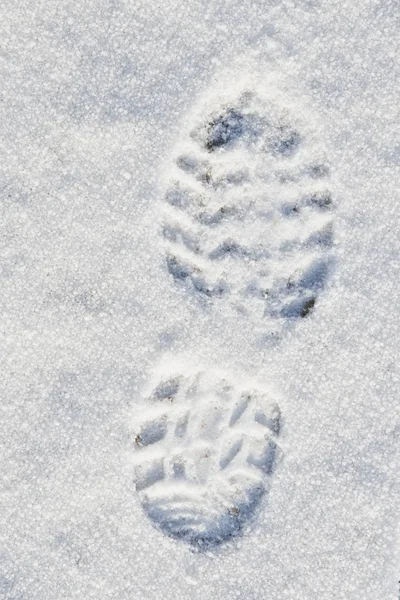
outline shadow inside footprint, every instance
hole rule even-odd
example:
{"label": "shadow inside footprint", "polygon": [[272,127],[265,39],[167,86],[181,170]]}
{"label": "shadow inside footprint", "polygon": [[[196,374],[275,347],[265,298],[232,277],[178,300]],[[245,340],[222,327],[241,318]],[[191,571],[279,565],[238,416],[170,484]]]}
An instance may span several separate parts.
{"label": "shadow inside footprint", "polygon": [[281,126],[276,134],[272,138],[269,144],[269,148],[274,155],[277,156],[289,157],[293,155],[299,147],[301,139],[299,132],[286,126]]}
{"label": "shadow inside footprint", "polygon": [[207,131],[206,146],[207,150],[211,152],[216,149],[233,143],[243,135],[244,131],[245,120],[243,114],[236,109],[230,108],[224,113],[210,121],[208,125]]}
{"label": "shadow inside footprint", "polygon": [[315,295],[307,295],[304,297],[300,297],[295,299],[286,305],[283,306],[281,310],[280,316],[284,318],[305,318],[313,311],[316,301]]}

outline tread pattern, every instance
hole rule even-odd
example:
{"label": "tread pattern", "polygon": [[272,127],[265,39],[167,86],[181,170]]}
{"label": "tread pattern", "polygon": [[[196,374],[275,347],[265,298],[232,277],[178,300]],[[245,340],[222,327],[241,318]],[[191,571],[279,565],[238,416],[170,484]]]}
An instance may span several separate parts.
{"label": "tread pattern", "polygon": [[199,113],[192,117],[187,135],[183,133],[175,151],[173,163],[168,170],[165,195],[162,234],[165,243],[167,267],[174,280],[203,301],[226,303],[242,313],[282,322],[308,316],[327,280],[333,259],[333,213],[334,205],[328,164],[317,134],[306,119],[294,119],[290,110],[263,90],[246,89],[229,93],[205,104]]}
{"label": "tread pattern", "polygon": [[223,373],[199,371],[189,374],[182,370],[172,376],[161,376],[153,387],[146,401],[147,408],[141,414],[141,421],[136,426],[133,445],[135,451],[133,455],[136,488],[145,511],[155,525],[168,535],[185,541],[199,549],[217,545],[240,533],[244,525],[251,517],[265,492],[276,462],[277,448],[276,440],[280,427],[280,409],[270,394],[258,389],[243,389],[233,384]]}

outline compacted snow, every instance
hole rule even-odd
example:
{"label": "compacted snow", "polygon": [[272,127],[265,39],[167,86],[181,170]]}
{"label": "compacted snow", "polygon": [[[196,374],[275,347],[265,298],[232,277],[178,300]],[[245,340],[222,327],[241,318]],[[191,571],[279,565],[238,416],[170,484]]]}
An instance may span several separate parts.
{"label": "compacted snow", "polygon": [[400,221],[398,203],[400,176],[399,76],[400,8],[393,1],[179,1],[59,0],[4,0],[0,8],[1,293],[2,335],[1,366],[0,600],[193,600],[361,600],[398,600],[400,571],[400,529],[398,524],[400,412],[399,381]]}

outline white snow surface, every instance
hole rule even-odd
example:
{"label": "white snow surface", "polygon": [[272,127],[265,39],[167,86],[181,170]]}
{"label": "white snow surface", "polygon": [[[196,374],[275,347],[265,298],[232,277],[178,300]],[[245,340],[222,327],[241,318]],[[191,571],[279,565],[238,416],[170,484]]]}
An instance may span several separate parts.
{"label": "white snow surface", "polygon": [[[400,569],[398,510],[400,457],[399,380],[400,226],[398,197],[400,182],[399,54],[400,8],[395,0],[264,0],[168,0],[164,2],[125,0],[3,0],[0,7],[0,85],[1,313],[2,317],[0,453],[0,600],[203,600],[397,600]],[[248,320],[225,304],[200,304],[191,292],[175,283],[165,264],[165,245],[160,233],[168,165],[185,134],[195,106],[217,91],[226,79],[268,78],[276,71],[285,79],[285,102],[314,123],[329,158],[335,205],[334,270],[310,315],[288,328],[278,343],[270,343],[263,318]],[[221,369],[240,390],[249,381],[276,393],[282,417],[278,463],[254,517],[241,534],[202,551],[158,529],[144,511],[131,469],[135,420],[141,420],[148,387],[163,360],[181,356],[194,369]]]}

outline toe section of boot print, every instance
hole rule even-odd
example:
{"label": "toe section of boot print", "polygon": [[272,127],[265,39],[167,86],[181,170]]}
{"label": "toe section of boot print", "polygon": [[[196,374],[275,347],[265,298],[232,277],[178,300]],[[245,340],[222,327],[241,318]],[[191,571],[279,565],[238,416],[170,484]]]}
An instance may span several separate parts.
{"label": "toe section of boot print", "polygon": [[277,326],[306,318],[314,309],[331,273],[335,258],[334,243],[334,216],[336,200],[330,175],[330,166],[317,118],[303,103],[297,93],[282,92],[276,82],[238,76],[239,85],[232,81],[225,85],[220,82],[218,89],[207,91],[183,126],[164,179],[162,236],[164,241],[167,268],[174,281],[201,302],[216,303],[253,319],[263,319]]}

